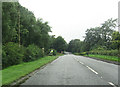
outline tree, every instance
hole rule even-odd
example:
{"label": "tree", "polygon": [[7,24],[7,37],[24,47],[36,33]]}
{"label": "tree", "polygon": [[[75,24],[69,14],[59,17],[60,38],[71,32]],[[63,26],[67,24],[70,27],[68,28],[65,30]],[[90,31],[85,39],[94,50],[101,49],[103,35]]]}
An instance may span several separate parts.
{"label": "tree", "polygon": [[111,19],[107,19],[109,20],[105,21],[105,23],[103,23],[101,27],[98,27],[87,29],[85,39],[84,38],[85,46],[85,50],[88,51],[94,49],[95,49],[101,46],[106,48],[107,49],[113,49],[111,47],[112,33],[113,33],[115,28],[116,28],[116,21],[118,20],[114,19],[116,20]]}
{"label": "tree", "polygon": [[113,32],[112,37],[112,43],[115,48],[119,50],[120,50],[120,33],[118,31],[114,31],[116,32]]}
{"label": "tree", "polygon": [[49,40],[50,44],[49,42],[50,46],[50,48],[53,48],[54,47],[53,44],[56,38],[55,39],[55,35],[51,35],[53,36],[50,36]]}
{"label": "tree", "polygon": [[16,7],[17,9],[17,4],[19,3],[15,3],[9,2],[10,3],[3,2],[2,7],[2,40],[3,44],[4,44],[11,41],[16,41],[15,37],[16,38],[17,35],[18,37],[17,30],[17,19],[18,13]]}
{"label": "tree", "polygon": [[73,53],[78,52],[76,53],[82,52],[82,44],[83,42],[78,39],[73,39],[75,40],[71,40],[68,45],[68,51]]}
{"label": "tree", "polygon": [[[50,47],[50,45],[51,45],[49,32],[51,32],[51,28],[48,23],[49,22],[45,22],[41,19],[36,19],[33,13],[34,12],[29,11],[29,10],[22,6],[17,2],[4,2],[2,5],[2,31],[3,49],[2,54],[4,58],[2,59],[5,59],[4,64],[8,64],[8,67],[9,65],[9,64],[7,60],[6,60],[7,58],[11,60],[13,59],[13,60],[15,59],[19,61],[20,60],[17,58],[21,58],[21,54],[23,58],[28,58],[28,62],[30,57],[37,57],[39,58],[43,56],[42,52],[44,51],[41,49],[45,49],[45,54]],[[36,53],[40,55],[35,56],[31,56],[32,54],[36,55]],[[18,45],[19,43],[20,48],[18,49],[16,45]],[[22,49],[21,50],[22,46],[25,52],[22,53],[23,50]],[[12,65],[16,64],[15,62],[11,64],[10,65]],[[8,48],[6,48],[7,44],[9,44]],[[11,51],[10,54],[8,54],[9,50]],[[15,49],[12,49],[12,45],[13,47]],[[10,44],[8,43],[12,43],[13,45]],[[25,55],[26,53],[27,55],[27,57]],[[17,64],[20,63],[20,62],[17,63]],[[17,50],[19,51],[14,51]],[[11,53],[14,52],[13,54]],[[22,59],[21,61],[23,62]],[[15,47],[14,45],[15,43]]]}
{"label": "tree", "polygon": [[63,40],[65,39],[60,36],[59,36],[54,40],[53,44],[53,48],[59,52],[64,51],[66,50],[67,44],[65,40]]}
{"label": "tree", "polygon": [[86,34],[84,41],[86,46],[85,49],[87,51],[88,51],[95,48],[96,47],[102,44],[102,40],[101,36],[100,27],[96,27],[96,28],[87,29]]}
{"label": "tree", "polygon": [[111,44],[110,42],[112,38],[111,39],[112,35],[112,32],[113,34],[115,27],[116,29],[117,23],[117,19],[114,19],[114,21],[111,17],[111,19],[109,19],[102,24],[101,31],[102,42],[105,42],[101,45],[108,47],[106,48],[111,49],[109,48]]}

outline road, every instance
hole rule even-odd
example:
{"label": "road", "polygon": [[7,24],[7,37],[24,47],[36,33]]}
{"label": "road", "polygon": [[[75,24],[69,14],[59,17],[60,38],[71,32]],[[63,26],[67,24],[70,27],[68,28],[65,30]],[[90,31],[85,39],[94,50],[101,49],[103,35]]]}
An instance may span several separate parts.
{"label": "road", "polygon": [[115,85],[119,84],[118,83],[118,67],[117,65],[104,62],[89,58],[80,56],[76,56],[71,54],[67,55],[65,55],[60,57],[52,62],[42,69],[36,73],[22,84],[23,85],[110,85],[112,87],[116,87]]}

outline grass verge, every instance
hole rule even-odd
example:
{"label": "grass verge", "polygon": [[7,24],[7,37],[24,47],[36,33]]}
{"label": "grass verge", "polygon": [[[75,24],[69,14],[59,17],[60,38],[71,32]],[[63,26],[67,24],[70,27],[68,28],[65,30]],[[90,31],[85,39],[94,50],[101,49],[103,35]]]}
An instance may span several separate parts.
{"label": "grass verge", "polygon": [[2,71],[2,85],[7,85],[13,82],[26,75],[35,70],[48,63],[54,60],[59,56],[61,55],[56,55],[58,56],[47,56],[39,59],[35,61],[24,63],[17,65],[11,66],[3,70]]}
{"label": "grass verge", "polygon": [[112,56],[102,55],[92,54],[88,54],[90,55],[84,55],[84,56],[96,58],[99,58],[112,61],[119,61],[120,63],[120,59],[116,56]]}
{"label": "grass verge", "polygon": [[[2,86],[2,68],[1,59],[0,60],[0,87]],[[0,53],[0,58],[1,58],[1,54]]]}

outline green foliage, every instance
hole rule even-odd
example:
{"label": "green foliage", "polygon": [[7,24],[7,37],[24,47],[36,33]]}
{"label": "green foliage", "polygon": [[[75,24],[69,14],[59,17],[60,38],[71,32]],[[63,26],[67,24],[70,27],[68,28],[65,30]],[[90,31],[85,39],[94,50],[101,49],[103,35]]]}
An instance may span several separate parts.
{"label": "green foliage", "polygon": [[120,33],[118,31],[114,31],[116,32],[113,32],[112,37],[112,45],[119,50],[120,48]]}
{"label": "green foliage", "polygon": [[116,18],[115,20],[111,19],[109,19],[103,23],[101,27],[98,27],[87,29],[85,39],[84,38],[85,46],[84,51],[87,51],[92,50],[99,47],[100,46],[104,46],[108,49],[110,49],[108,50],[112,49],[114,48],[110,45],[113,44],[111,42],[112,38],[111,40],[112,34],[113,33],[115,28],[116,28],[116,22],[117,24],[116,20],[117,22]]}
{"label": "green foliage", "polygon": [[[84,41],[81,41],[77,39],[73,40],[70,41],[68,45],[68,49],[66,49],[70,52],[75,53],[79,53],[88,51],[92,52],[89,50],[96,50],[96,53],[100,53],[99,52],[97,52],[101,50],[100,54],[111,55],[116,55],[119,53],[112,51],[107,51],[109,50],[113,50],[118,49],[119,51],[120,45],[120,36],[119,32],[115,32],[115,30],[117,26],[117,19],[109,19],[103,23],[100,27],[98,27],[87,29],[85,34],[87,35],[83,37],[85,38]],[[104,51],[103,53],[101,52]]]}
{"label": "green foliage", "polygon": [[2,62],[3,68],[13,65],[15,65],[21,63],[23,59],[25,50],[24,49],[22,46],[20,48],[19,45],[16,43],[10,42],[8,43],[4,46],[2,46],[2,54],[3,58],[2,56]]}
{"label": "green foliage", "polygon": [[73,39],[75,40],[72,40],[69,42],[67,50],[70,52],[74,53],[78,52],[76,53],[80,53],[82,50],[82,48],[83,42],[78,39]]}
{"label": "green foliage", "polygon": [[14,3],[10,2],[9,3],[3,2],[2,5],[2,35],[3,39],[2,40],[3,44],[7,43],[8,42],[15,41],[16,40],[17,32],[17,27],[18,21],[17,17],[18,13],[17,7],[18,3]]}
{"label": "green foliage", "polygon": [[67,44],[65,40],[63,40],[65,39],[60,36],[59,36],[54,40],[53,45],[53,49],[57,50],[57,52],[60,52],[66,50],[67,46]]}
{"label": "green foliage", "polygon": [[118,56],[118,50],[93,50],[88,52],[90,53],[88,54],[94,54],[105,55],[114,56]]}
{"label": "green foliage", "polygon": [[[50,37],[49,32],[51,32],[51,28],[48,24],[48,22],[45,22],[41,19],[36,19],[33,13],[34,12],[29,11],[29,10],[22,6],[17,2],[6,2],[2,3],[2,22],[2,34],[3,48],[3,53],[2,51],[3,59],[3,67],[7,67],[16,64],[18,64],[24,61],[25,62],[36,60],[36,59],[44,56],[44,55],[50,47],[52,42],[50,42]],[[21,44],[21,47],[19,48],[18,44],[17,43]],[[44,53],[42,49],[42,48],[44,48]]]}
{"label": "green foliage", "polygon": [[[37,19],[37,21],[33,13],[24,7],[19,4],[20,3],[14,2],[10,2],[8,3],[4,2],[2,6],[2,12],[3,10],[2,19],[3,20],[2,27],[3,30],[2,31],[3,39],[2,37],[3,43],[4,44],[5,44],[9,42],[13,42],[18,43],[19,41],[19,33],[20,35],[20,44],[26,47],[31,44],[34,44],[41,48],[45,48],[45,53],[49,48],[50,46],[49,37],[50,39],[49,32],[51,32],[51,28],[48,24],[48,22],[43,22],[43,20],[41,19]],[[19,31],[20,29],[20,33]]]}
{"label": "green foliage", "polygon": [[24,57],[23,61],[26,62],[32,61],[37,59],[41,57],[43,57],[44,53],[43,55],[42,49],[41,49],[37,46],[33,44],[31,45],[29,45],[26,49],[25,57]]}
{"label": "green foliage", "polygon": [[90,57],[103,59],[107,60],[120,62],[119,58],[116,56],[112,56],[104,55],[92,54],[87,55]]}
{"label": "green foliage", "polygon": [[[57,55],[57,51],[54,49],[49,49],[49,53],[48,51],[49,56],[54,56],[52,55],[56,56]],[[51,51],[52,51],[52,52],[51,53]]]}
{"label": "green foliage", "polygon": [[79,54],[81,55],[87,55],[87,52],[83,52],[81,53]]}
{"label": "green foliage", "polygon": [[81,53],[73,53],[76,55],[81,55],[82,56],[87,55],[87,52],[83,52]]}
{"label": "green foliage", "polygon": [[57,52],[54,48],[53,53],[53,55],[56,56]]}

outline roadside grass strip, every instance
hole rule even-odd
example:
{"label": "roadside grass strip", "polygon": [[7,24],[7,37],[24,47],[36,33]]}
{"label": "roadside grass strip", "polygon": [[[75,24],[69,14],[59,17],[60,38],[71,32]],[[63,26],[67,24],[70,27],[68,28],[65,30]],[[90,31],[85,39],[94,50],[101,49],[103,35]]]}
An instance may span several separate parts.
{"label": "roadside grass strip", "polygon": [[7,68],[2,70],[2,85],[7,85],[21,78],[22,77],[23,77],[28,74],[39,68],[44,65],[54,60],[61,55],[56,55],[58,56],[47,56],[39,59],[35,61],[24,63],[17,65],[11,66]]}
{"label": "roadside grass strip", "polygon": [[2,86],[2,71],[0,69],[0,87]]}
{"label": "roadside grass strip", "polygon": [[[120,59],[116,56],[112,56],[102,55],[93,54],[89,54],[88,57],[99,58],[112,61],[119,61],[120,63]],[[87,56],[86,54],[85,56]]]}

